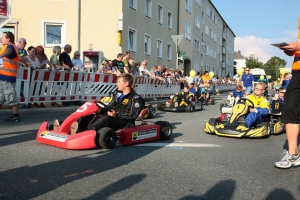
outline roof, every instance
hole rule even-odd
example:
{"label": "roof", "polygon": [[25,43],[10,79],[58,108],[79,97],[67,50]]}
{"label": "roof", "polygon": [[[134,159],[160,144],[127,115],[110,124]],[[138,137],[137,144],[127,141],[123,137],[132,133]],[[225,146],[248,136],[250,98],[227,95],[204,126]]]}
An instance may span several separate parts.
{"label": "roof", "polygon": [[245,57],[240,54],[240,52],[234,52],[234,59],[247,59]]}

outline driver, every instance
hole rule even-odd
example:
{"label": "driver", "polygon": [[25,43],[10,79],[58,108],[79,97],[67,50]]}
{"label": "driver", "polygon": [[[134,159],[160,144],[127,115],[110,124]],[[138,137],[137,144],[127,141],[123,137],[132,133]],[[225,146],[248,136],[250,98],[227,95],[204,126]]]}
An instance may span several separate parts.
{"label": "driver", "polygon": [[111,110],[106,112],[108,113],[95,121],[86,128],[89,130],[94,130],[98,132],[102,127],[111,127],[122,128],[126,126],[129,122],[133,122],[138,116],[143,108],[145,103],[143,98],[136,93],[132,88],[133,84],[133,76],[129,74],[123,74],[118,77],[117,86],[119,91],[115,93],[111,102],[106,106]]}
{"label": "driver", "polygon": [[189,86],[185,86],[184,89],[184,91],[179,94],[181,98],[181,102],[180,102],[179,106],[188,106],[194,96],[194,94],[188,90],[190,89]]}
{"label": "driver", "polygon": [[263,94],[265,91],[266,86],[264,82],[259,82],[255,85],[254,89],[254,93],[249,95],[247,98],[253,102],[254,106],[254,108],[249,108],[250,113],[249,113],[245,119],[245,126],[248,128],[262,122],[262,118],[268,115],[269,111],[269,102],[263,95]]}

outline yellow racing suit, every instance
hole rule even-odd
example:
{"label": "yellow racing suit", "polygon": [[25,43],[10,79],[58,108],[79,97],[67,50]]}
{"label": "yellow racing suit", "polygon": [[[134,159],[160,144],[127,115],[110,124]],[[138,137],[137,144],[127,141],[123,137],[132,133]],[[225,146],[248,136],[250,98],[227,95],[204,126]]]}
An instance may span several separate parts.
{"label": "yellow racing suit", "polygon": [[[247,98],[253,102],[254,104],[254,106],[255,112],[250,112],[245,119],[246,126],[248,127],[253,126],[262,122],[262,118],[268,115],[270,106],[269,103],[269,101],[263,96],[258,97],[256,98],[254,94],[250,94]],[[250,105],[249,102],[248,105]]]}

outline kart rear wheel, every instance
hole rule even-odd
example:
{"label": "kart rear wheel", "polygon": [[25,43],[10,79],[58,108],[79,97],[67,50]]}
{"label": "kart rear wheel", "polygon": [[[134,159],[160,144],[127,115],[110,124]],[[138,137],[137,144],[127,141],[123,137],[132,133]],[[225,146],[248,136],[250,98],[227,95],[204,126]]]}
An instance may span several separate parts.
{"label": "kart rear wheel", "polygon": [[222,109],[224,106],[224,104],[222,102],[220,105],[220,111],[222,114]]}
{"label": "kart rear wheel", "polygon": [[[48,130],[51,131],[49,130],[54,130],[53,125],[53,123],[52,123],[48,125]],[[63,122],[64,121],[59,121],[60,126]]]}
{"label": "kart rear wheel", "polygon": [[172,126],[169,122],[163,121],[158,121],[154,123],[160,126],[160,139],[163,140],[168,140],[172,135]]}
{"label": "kart rear wheel", "polygon": [[164,105],[162,103],[158,103],[157,105],[157,109],[163,111],[164,109]]}
{"label": "kart rear wheel", "polygon": [[261,127],[265,126],[267,131],[267,134],[263,137],[268,138],[269,138],[271,134],[271,130],[270,123],[266,122],[261,122],[260,127]]}
{"label": "kart rear wheel", "polygon": [[[204,109],[204,105],[201,101],[199,105],[201,111],[202,110]],[[197,105],[198,105],[198,104],[197,103]]]}
{"label": "kart rear wheel", "polygon": [[106,149],[111,149],[116,145],[117,139],[117,133],[112,129],[108,127],[104,127],[99,130],[97,134],[96,139],[101,148]]}
{"label": "kart rear wheel", "polygon": [[213,98],[211,101],[211,105],[214,105],[215,104],[215,100]]}

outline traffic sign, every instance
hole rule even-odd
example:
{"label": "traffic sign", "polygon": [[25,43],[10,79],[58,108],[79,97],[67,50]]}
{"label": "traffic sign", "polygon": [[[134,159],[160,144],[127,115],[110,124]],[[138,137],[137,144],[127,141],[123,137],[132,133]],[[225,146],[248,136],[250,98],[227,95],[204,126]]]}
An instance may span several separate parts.
{"label": "traffic sign", "polygon": [[179,45],[183,37],[183,35],[171,35],[171,36],[173,40],[176,45]]}

